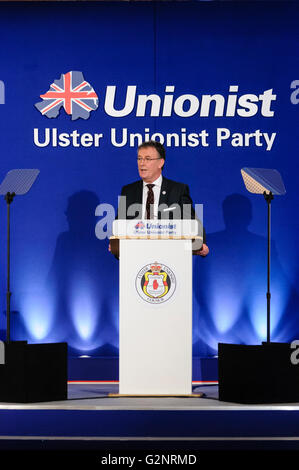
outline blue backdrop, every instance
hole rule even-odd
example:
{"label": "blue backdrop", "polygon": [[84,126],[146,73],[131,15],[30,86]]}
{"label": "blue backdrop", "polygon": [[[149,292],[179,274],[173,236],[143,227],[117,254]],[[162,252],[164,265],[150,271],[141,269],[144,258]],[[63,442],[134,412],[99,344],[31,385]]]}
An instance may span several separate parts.
{"label": "blue backdrop", "polygon": [[[211,253],[206,259],[194,258],[194,355],[207,356],[216,354],[218,341],[251,344],[259,343],[266,339],[267,211],[263,197],[247,193],[239,170],[244,167],[275,168],[281,173],[287,192],[286,196],[273,198],[272,293],[271,338],[276,341],[289,341],[299,337],[298,300],[298,265],[299,247],[297,158],[299,105],[298,4],[292,2],[126,3],[53,3],[21,2],[0,4],[0,147],[1,151],[0,180],[11,168],[39,168],[40,174],[28,195],[16,197],[11,207],[12,239],[12,334],[14,339],[26,339],[31,342],[68,341],[71,354],[108,355],[118,354],[118,262],[107,250],[108,242],[95,237],[95,226],[103,217],[95,215],[96,206],[106,203],[117,207],[117,198],[123,185],[138,179],[136,160],[137,136],[129,138],[131,134],[150,135],[158,140],[177,133],[166,142],[167,155],[165,174],[168,178],[188,183],[194,203],[204,204],[204,223]],[[72,120],[62,107],[56,118],[48,118],[35,107],[53,82],[70,71],[80,71],[98,96],[98,108],[90,113],[89,118]],[[1,278],[0,282],[1,330],[5,330],[6,248],[6,210],[4,199],[0,206]],[[76,142],[73,132],[90,135]],[[58,137],[57,145],[50,137],[53,128]],[[216,95],[208,107],[209,95]],[[102,134],[96,143],[93,134]]]}

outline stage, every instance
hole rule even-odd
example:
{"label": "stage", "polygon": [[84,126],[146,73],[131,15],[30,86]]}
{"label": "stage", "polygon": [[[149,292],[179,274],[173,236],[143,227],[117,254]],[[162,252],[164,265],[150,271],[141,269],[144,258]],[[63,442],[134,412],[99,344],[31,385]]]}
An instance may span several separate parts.
{"label": "stage", "polygon": [[68,400],[62,401],[24,404],[0,403],[0,450],[97,450],[106,451],[153,450],[174,451],[187,450],[191,451],[218,450],[296,450],[299,446],[299,403],[290,404],[248,405],[218,401],[218,382],[193,383],[193,394],[203,393],[203,398],[151,397],[109,397],[109,393],[118,394],[118,382],[68,382]]}

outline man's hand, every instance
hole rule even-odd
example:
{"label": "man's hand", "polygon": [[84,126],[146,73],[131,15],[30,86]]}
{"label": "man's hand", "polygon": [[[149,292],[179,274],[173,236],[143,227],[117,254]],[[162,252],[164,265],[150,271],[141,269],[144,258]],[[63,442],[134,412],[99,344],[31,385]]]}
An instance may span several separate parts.
{"label": "man's hand", "polygon": [[203,257],[207,256],[209,252],[209,249],[207,245],[205,244],[203,244],[201,249],[199,250],[193,251],[193,254],[202,256]]}

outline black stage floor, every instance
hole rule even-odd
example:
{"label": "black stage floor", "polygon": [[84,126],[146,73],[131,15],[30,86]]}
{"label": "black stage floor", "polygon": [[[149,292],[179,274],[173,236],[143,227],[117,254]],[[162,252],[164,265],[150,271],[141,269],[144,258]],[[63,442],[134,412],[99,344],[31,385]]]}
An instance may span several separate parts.
{"label": "black stage floor", "polygon": [[50,451],[55,450],[111,452],[153,451],[160,452],[196,452],[222,450],[261,450],[282,451],[299,449],[299,403],[289,404],[246,405],[234,403],[226,403],[218,400],[218,384],[197,384],[193,386],[193,394],[204,393],[203,398],[193,397],[110,397],[109,393],[118,394],[118,383],[68,383],[68,400],[26,404],[0,403],[0,450],[37,450]]}

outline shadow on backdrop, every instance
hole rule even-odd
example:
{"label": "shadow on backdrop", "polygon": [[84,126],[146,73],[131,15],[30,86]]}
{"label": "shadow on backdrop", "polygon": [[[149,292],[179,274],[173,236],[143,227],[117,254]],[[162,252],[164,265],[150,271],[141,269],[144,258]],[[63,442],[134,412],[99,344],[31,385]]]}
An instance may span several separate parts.
{"label": "shadow on backdrop", "polygon": [[[205,260],[194,258],[194,302],[198,304],[198,309],[194,309],[193,320],[193,356],[212,356],[217,354],[218,342],[223,342],[239,344],[259,344],[266,339],[266,322],[267,306],[266,302],[267,282],[267,237],[262,237],[247,230],[252,220],[252,207],[250,199],[242,195],[233,194],[226,197],[222,204],[225,230],[209,234],[207,240],[210,250],[210,254]],[[271,245],[271,341],[287,342],[299,334],[294,330],[298,295],[283,271],[273,239]]]}
{"label": "shadow on backdrop", "polygon": [[80,355],[105,356],[118,355],[118,284],[117,274],[118,264],[108,251],[108,239],[100,240],[95,237],[95,227],[96,223],[95,210],[100,201],[94,192],[83,190],[69,197],[66,212],[65,211],[69,229],[58,236],[54,255],[48,278],[48,287],[54,300],[54,318],[52,336],[58,341],[67,341],[69,348],[69,355]]}

